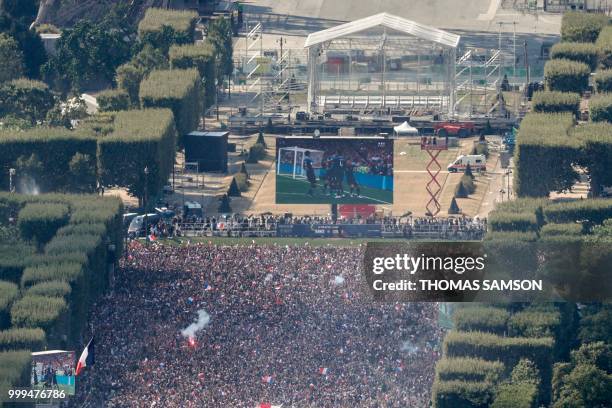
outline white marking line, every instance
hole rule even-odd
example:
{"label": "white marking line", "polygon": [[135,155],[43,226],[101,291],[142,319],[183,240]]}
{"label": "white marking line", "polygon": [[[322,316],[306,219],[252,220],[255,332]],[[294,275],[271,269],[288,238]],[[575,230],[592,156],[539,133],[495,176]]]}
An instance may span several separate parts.
{"label": "white marking line", "polygon": [[[384,204],[386,204],[391,205],[392,203],[381,200],[376,199],[362,194],[362,195],[359,196],[373,201],[375,201]],[[276,192],[277,195],[298,195],[303,196],[306,194],[296,193]],[[277,173],[277,176],[283,177],[298,181],[301,181],[309,184],[309,182],[305,180],[295,179],[291,177],[283,175],[278,175]]]}
{"label": "white marking line", "polygon": [[490,5],[489,3],[489,8],[486,14],[479,14],[477,18],[477,20],[484,21],[490,21],[494,18],[501,3],[501,0],[491,0]]}

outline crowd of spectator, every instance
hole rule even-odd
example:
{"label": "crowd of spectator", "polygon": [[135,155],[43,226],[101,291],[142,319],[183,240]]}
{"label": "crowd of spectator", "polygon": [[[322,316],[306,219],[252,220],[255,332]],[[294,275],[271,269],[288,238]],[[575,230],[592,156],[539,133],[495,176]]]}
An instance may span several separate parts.
{"label": "crowd of spectator", "polygon": [[479,240],[483,238],[487,227],[487,219],[463,217],[458,218],[407,217],[376,217],[378,216],[347,218],[315,215],[311,216],[275,215],[269,214],[251,215],[235,214],[228,216],[193,218],[185,220],[179,216],[175,217],[171,220],[162,220],[152,226],[155,236],[254,236],[275,236],[278,225],[297,224],[308,224],[313,226],[334,224],[338,225],[357,224],[381,225],[382,232],[397,237],[402,237],[408,239],[438,239]]}
{"label": "crowd of spectator", "polygon": [[[70,404],[76,407],[256,407],[263,403],[287,407],[427,407],[442,333],[437,324],[437,303],[392,304],[372,302],[362,283],[360,268],[364,248],[351,248],[272,245],[220,246],[202,243],[177,246],[151,244],[147,246],[133,240],[118,272],[113,291],[95,305],[90,329],[96,340],[96,363],[80,376],[77,394]],[[180,333],[196,319],[203,310],[211,319],[191,340]]]}

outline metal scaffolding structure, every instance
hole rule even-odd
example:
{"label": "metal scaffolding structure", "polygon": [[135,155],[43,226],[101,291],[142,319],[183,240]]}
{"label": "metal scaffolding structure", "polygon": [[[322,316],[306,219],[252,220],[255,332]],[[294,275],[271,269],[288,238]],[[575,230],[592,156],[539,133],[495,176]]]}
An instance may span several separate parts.
{"label": "metal scaffolding structure", "polygon": [[369,112],[430,110],[436,112],[445,112],[453,116],[455,105],[456,51],[460,36],[386,13],[382,13],[310,34],[303,47],[308,51],[308,107],[311,112],[342,110],[351,110],[365,113]]}

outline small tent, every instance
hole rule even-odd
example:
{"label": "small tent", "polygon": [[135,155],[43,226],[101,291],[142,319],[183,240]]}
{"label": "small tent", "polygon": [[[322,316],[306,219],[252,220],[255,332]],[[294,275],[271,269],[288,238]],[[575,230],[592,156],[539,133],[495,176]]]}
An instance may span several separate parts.
{"label": "small tent", "polygon": [[395,135],[400,136],[418,136],[418,129],[415,128],[409,125],[407,121],[404,121],[403,123],[399,125],[394,127],[394,131]]}

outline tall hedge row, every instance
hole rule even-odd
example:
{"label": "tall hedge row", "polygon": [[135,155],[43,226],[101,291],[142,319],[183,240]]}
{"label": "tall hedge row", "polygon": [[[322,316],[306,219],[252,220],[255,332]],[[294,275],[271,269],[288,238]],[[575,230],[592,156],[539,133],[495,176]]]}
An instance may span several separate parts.
{"label": "tall hedge row", "polygon": [[[85,135],[79,132],[70,131],[64,128],[36,128],[24,131],[19,131],[12,129],[0,130],[0,185],[2,189],[8,190],[9,184],[8,168],[17,168],[15,183],[29,178],[35,182],[40,192],[66,190],[71,186],[74,176],[70,168],[70,162],[77,153],[87,155],[95,160],[96,154],[96,139],[91,135]],[[28,159],[33,156],[40,163],[41,168],[20,168],[17,163],[19,159]]]}
{"label": "tall hedge row", "polygon": [[[130,193],[140,198],[144,197],[145,187],[147,181],[148,194],[152,197],[159,192],[168,179],[173,167],[176,148],[176,133],[174,120],[172,112],[167,109],[146,109],[144,110],[124,111],[115,113],[112,133],[100,139],[98,160],[101,170],[101,181],[108,186],[122,186],[127,187]],[[144,172],[146,167],[148,175]]]}
{"label": "tall hedge row", "polygon": [[99,111],[104,112],[109,112],[116,111],[125,110],[129,109],[130,105],[130,100],[129,96],[127,92],[121,89],[111,89],[102,92],[97,95],[96,98],[99,107]]}
{"label": "tall hedge row", "polygon": [[432,402],[434,408],[485,408],[489,407],[493,399],[494,394],[494,390],[490,383],[484,382],[456,381],[437,381],[434,382],[432,389]]}
{"label": "tall hedge row", "polygon": [[504,384],[499,387],[491,408],[538,408],[537,398],[538,392],[537,388],[534,384],[526,383],[519,383],[517,384]]}
{"label": "tall hedge row", "polygon": [[203,82],[203,86],[205,99],[205,107],[213,105],[215,101],[215,94],[216,90],[215,79],[215,59],[214,48],[208,42],[201,44],[173,45],[169,51],[169,60],[171,68],[183,70],[193,68],[197,69]]}
{"label": "tall hedge row", "polygon": [[567,59],[554,59],[547,62],[544,68],[544,79],[547,90],[552,91],[581,93],[588,89],[589,83],[589,76],[591,71],[588,65]]}
{"label": "tall hedge row", "polygon": [[550,113],[555,113],[570,112],[578,116],[580,105],[580,95],[576,93],[548,91],[543,91],[541,92],[534,92],[532,99],[532,107],[535,112]]}
{"label": "tall hedge row", "polygon": [[596,122],[608,122],[612,123],[612,93],[598,93],[591,98],[589,102],[589,112],[591,121]]}
{"label": "tall hedge row", "polygon": [[600,70],[596,72],[594,77],[595,87],[597,91],[603,93],[608,92],[612,92],[612,69],[603,69],[605,70]]}
{"label": "tall hedge row", "polygon": [[596,45],[592,43],[570,42],[562,42],[554,45],[550,52],[551,59],[565,59],[583,63],[590,67],[590,71],[595,71],[598,65],[599,49]]}
{"label": "tall hedge row", "polygon": [[554,223],[560,223],[581,222],[586,221],[592,224],[601,224],[607,219],[612,218],[612,200],[606,199],[593,199],[589,200],[583,200],[568,202],[553,203],[547,206],[544,210],[544,214],[547,222]]}
{"label": "tall hedge row", "polygon": [[172,44],[185,44],[194,42],[195,27],[198,16],[197,12],[186,10],[172,10],[157,8],[148,8],[145,13],[138,26],[138,34],[141,41],[150,44],[155,48],[161,49],[166,53]]}
{"label": "tall hedge row", "polygon": [[176,123],[176,127],[179,133],[179,139],[190,132],[198,128],[200,118],[203,112],[204,98],[202,83],[197,69],[188,69],[184,70],[174,69],[172,70],[161,70],[153,71],[146,79],[141,82],[140,91],[141,107],[146,108],[167,108],[172,110]]}
{"label": "tall hedge row", "polygon": [[69,216],[69,209],[67,205],[56,203],[29,203],[19,212],[18,219],[18,226],[22,237],[26,240],[34,240],[40,244],[45,244],[54,236],[57,230],[68,222]]}
{"label": "tall hedge row", "polygon": [[506,329],[506,325],[510,315],[506,310],[498,308],[480,306],[482,307],[475,307],[463,308],[455,311],[453,318],[456,329],[462,331],[477,331],[488,332],[498,334],[503,334]]}
{"label": "tall hedge row", "polygon": [[498,361],[489,361],[477,358],[443,358],[436,363],[436,379],[443,381],[469,381],[480,382],[485,381],[494,384],[501,379],[505,369],[504,364]]}
{"label": "tall hedge row", "polygon": [[573,42],[595,42],[603,28],[608,24],[608,19],[605,15],[599,14],[590,14],[579,12],[567,12],[563,15],[561,27],[561,37],[562,41]]}
{"label": "tall hedge row", "polygon": [[597,39],[596,44],[599,50],[600,56],[600,63],[601,67],[605,69],[612,68],[612,26],[605,26],[601,31]]}

